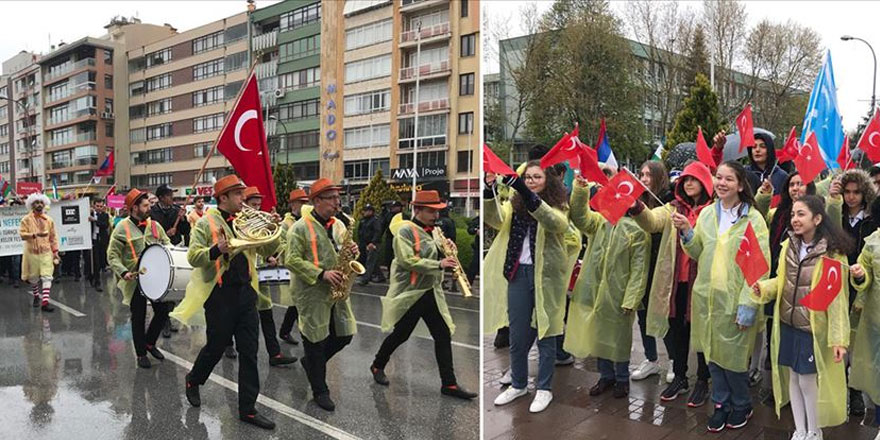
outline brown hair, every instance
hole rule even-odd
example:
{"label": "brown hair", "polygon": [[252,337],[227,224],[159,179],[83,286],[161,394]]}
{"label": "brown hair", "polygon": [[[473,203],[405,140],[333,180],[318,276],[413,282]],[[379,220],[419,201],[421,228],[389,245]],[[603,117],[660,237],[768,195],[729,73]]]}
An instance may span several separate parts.
{"label": "brown hair", "polygon": [[[568,204],[568,195],[561,177],[552,166],[543,170],[545,174],[545,188],[537,194],[543,201],[552,207],[560,209],[566,209]],[[521,214],[526,214],[527,212],[525,205],[519,193],[514,193],[511,202],[516,213]],[[535,167],[540,168],[540,160],[530,160],[525,167],[523,173],[530,168]]]}
{"label": "brown hair", "polygon": [[[643,163],[639,170],[641,173],[641,169],[647,167],[651,178],[650,191],[659,197],[663,196],[667,192],[669,191],[670,185],[668,174],[665,167],[662,162],[650,160]],[[648,192],[644,192],[641,197],[642,201],[650,208],[654,208],[660,206],[658,201]]]}

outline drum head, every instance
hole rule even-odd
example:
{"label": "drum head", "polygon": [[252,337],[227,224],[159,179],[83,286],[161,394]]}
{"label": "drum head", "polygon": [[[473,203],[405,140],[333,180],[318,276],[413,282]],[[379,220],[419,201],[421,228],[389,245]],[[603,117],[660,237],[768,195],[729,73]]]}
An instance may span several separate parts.
{"label": "drum head", "polygon": [[138,275],[138,282],[141,290],[145,296],[152,301],[160,301],[165,295],[169,289],[172,275],[171,266],[172,259],[170,253],[163,245],[154,244],[145,248],[140,257],[138,265],[138,270],[145,273]]}

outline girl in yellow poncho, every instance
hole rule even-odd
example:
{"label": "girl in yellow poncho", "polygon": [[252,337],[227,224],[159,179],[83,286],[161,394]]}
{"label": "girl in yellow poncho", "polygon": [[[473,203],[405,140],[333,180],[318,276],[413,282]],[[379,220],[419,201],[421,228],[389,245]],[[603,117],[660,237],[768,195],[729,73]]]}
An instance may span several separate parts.
{"label": "girl in yellow poncho", "polygon": [[[865,239],[865,243],[857,263],[851,267],[852,283],[858,292],[853,307],[853,326],[850,362],[849,386],[854,389],[863,392],[877,405],[880,401],[880,364],[880,282],[875,281],[880,274],[880,231],[876,231]],[[880,411],[876,411],[874,427],[880,420]],[[875,439],[880,439],[880,432]]]}
{"label": "girl in yellow poncho", "polygon": [[800,440],[822,439],[820,427],[838,425],[846,421],[846,384],[843,359],[849,340],[848,300],[845,292],[848,288],[846,269],[839,276],[842,285],[826,311],[815,311],[806,308],[800,301],[822,280],[824,257],[836,259],[846,268],[846,255],[853,241],[828,218],[822,198],[807,194],[792,205],[790,238],[782,245],[776,277],[757,283],[754,287],[755,294],[765,303],[775,299],[771,348],[773,383],[777,416],[785,403],[790,400],[796,430],[792,438]]}

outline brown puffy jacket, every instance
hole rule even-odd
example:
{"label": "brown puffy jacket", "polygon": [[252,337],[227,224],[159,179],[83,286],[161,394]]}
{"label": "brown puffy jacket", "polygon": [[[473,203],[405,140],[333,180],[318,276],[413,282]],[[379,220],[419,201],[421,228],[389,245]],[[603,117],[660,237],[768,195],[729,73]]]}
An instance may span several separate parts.
{"label": "brown puffy jacket", "polygon": [[784,285],[779,310],[781,322],[802,331],[811,332],[809,309],[800,304],[800,300],[810,293],[814,269],[827,249],[827,243],[824,238],[811,248],[802,261],[799,257],[801,248],[804,244],[800,238],[790,233],[788,250],[786,256],[786,272],[784,276]]}

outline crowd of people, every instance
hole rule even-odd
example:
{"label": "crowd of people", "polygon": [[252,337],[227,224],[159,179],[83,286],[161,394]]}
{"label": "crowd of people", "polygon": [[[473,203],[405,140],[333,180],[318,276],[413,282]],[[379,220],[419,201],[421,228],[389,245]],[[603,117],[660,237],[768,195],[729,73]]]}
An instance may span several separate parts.
{"label": "crowd of people", "polygon": [[[822,428],[843,424],[849,415],[864,416],[864,396],[880,403],[880,362],[876,359],[880,337],[880,285],[875,280],[880,254],[879,168],[826,171],[816,182],[805,182],[791,163],[779,164],[772,135],[758,132],[745,160],[722,161],[726,135],[716,134],[711,151],[714,166],[694,160],[670,174],[661,161],[647,161],[635,173],[646,190],[616,223],[591,208],[590,201],[602,187],[575,173],[570,189],[564,183],[567,167],[562,163],[544,169],[538,160],[548,152],[544,146],[533,147],[528,161],[512,176],[485,175],[483,221],[497,234],[484,260],[484,330],[498,333],[494,342],[497,348],[509,347],[510,369],[500,381],[506,387],[493,403],[500,407],[528,394],[528,353],[537,340],[538,364],[535,395],[529,409],[536,414],[551,404],[554,368],[590,356],[596,358],[600,377],[588,392],[591,397],[611,392],[616,399],[628,396],[631,381],[662,374],[655,341],[662,338],[671,362],[659,400],[668,402],[687,395],[687,406],[697,408],[710,401],[714,408],[706,428],[712,432],[745,427],[754,412],[750,388],[760,386],[759,398],[775,408],[777,416],[789,405],[795,424],[792,440],[822,439]],[[749,283],[735,260],[748,237],[758,241],[748,245],[760,249],[769,268],[757,282]],[[825,308],[806,307],[804,298],[817,288],[836,289]],[[646,359],[631,373],[630,360],[636,319]],[[827,281],[822,274],[839,264],[839,287],[816,286]],[[697,363],[696,382],[689,382],[688,363],[693,353]],[[619,171],[601,164],[608,178]]]}

